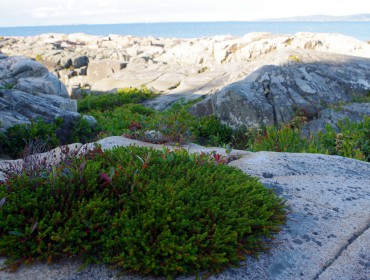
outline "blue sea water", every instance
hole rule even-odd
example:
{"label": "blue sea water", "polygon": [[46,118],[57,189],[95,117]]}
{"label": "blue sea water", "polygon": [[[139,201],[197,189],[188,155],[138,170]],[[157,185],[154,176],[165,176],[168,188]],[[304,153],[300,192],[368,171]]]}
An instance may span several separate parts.
{"label": "blue sea water", "polygon": [[144,37],[148,36],[169,38],[173,37],[184,38],[198,38],[207,36],[224,35],[231,35],[242,36],[251,32],[270,32],[276,34],[294,34],[298,32],[313,32],[336,33],[345,34],[364,41],[370,41],[370,21],[357,21],[359,22],[340,21],[336,22],[330,21],[326,22],[203,22],[169,23],[146,23],[124,24],[75,25],[47,26],[23,27],[0,27],[0,36],[32,36],[47,33],[61,33],[65,34],[78,33],[82,33],[105,36],[110,34],[129,35]]}

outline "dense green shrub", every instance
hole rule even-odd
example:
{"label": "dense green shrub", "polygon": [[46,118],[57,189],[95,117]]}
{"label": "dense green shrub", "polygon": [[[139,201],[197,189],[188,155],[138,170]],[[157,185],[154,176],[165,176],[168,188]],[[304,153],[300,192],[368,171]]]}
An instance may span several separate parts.
{"label": "dense green shrub", "polygon": [[195,273],[204,269],[218,271],[226,266],[236,264],[248,254],[255,255],[267,248],[266,237],[271,238],[273,233],[278,232],[285,219],[284,202],[256,180],[235,168],[216,163],[214,158],[207,155],[189,155],[183,149],[172,153],[164,147],[163,152],[135,147],[128,147],[102,152],[99,148],[83,157],[72,159],[34,176],[21,175],[11,177],[0,186],[0,255],[10,257],[13,264],[37,260],[50,262],[63,257],[80,256],[88,262],[103,262],[128,272],[172,276],[183,273]]}
{"label": "dense green shrub", "polygon": [[[369,117],[365,117],[363,122],[357,124],[346,121],[338,122],[339,132],[329,126],[322,132],[307,138],[302,138],[300,129],[308,121],[317,116],[315,111],[311,112],[301,109],[297,109],[296,116],[289,124],[278,127],[262,127],[258,129],[241,128],[237,130],[233,130],[229,127],[220,123],[214,116],[209,116],[197,118],[188,114],[188,109],[199,100],[188,102],[181,101],[174,104],[168,109],[164,111],[156,111],[138,103],[155,95],[147,89],[125,89],[116,94],[92,95],[78,101],[78,106],[83,113],[93,116],[99,122],[97,126],[91,127],[85,119],[81,118],[71,129],[71,135],[63,144],[74,142],[80,142],[85,143],[94,141],[102,137],[123,135],[133,138],[154,143],[169,143],[182,144],[188,142],[193,142],[207,146],[224,146],[229,145],[234,148],[255,151],[303,152],[332,154],[370,161],[369,135],[370,125]],[[46,124],[42,121],[39,125],[36,120],[31,126],[40,127],[29,137],[25,127],[16,127],[9,129],[15,131],[10,138],[0,132],[0,139],[6,137],[0,144],[0,153],[9,153],[14,157],[24,150],[25,145],[38,139],[48,143],[51,139],[52,145],[46,145],[44,149],[55,147],[55,136],[59,127],[58,125],[50,129],[45,128]]]}
{"label": "dense green shrub", "polygon": [[362,103],[370,103],[370,91],[366,92],[368,93],[354,93],[352,94],[353,102]]}
{"label": "dense green shrub", "polygon": [[[21,124],[15,125],[0,133],[0,155],[13,158],[17,158],[29,155],[48,151],[60,145],[76,142],[85,143],[93,141],[101,130],[99,125],[92,127],[88,121],[81,116],[80,119],[73,123],[68,134],[64,132],[67,128],[63,127],[65,121],[61,118],[58,118],[55,123],[48,123],[44,120],[40,118],[35,119],[29,124]],[[63,139],[60,138],[61,135]]]}
{"label": "dense green shrub", "polygon": [[114,108],[125,104],[134,103],[138,103],[153,97],[154,93],[148,89],[142,88],[138,89],[134,88],[128,89],[122,89],[113,94],[91,95],[86,96],[84,99],[78,101],[78,111],[82,113],[82,112],[86,112],[90,110],[101,110],[101,111]]}
{"label": "dense green shrub", "polygon": [[281,126],[280,128],[272,127],[268,127],[253,133],[248,132],[254,138],[253,142],[250,146],[252,151],[266,151],[289,152],[295,152],[300,153],[304,152],[313,153],[320,153],[334,155],[338,155],[363,160],[370,161],[370,117],[364,116],[363,121],[358,123],[352,122],[347,119],[343,121],[339,121],[337,125],[339,130],[338,132],[330,125],[326,126],[325,131],[321,131],[316,134],[308,138],[303,138],[299,128],[294,128],[290,124]]}
{"label": "dense green shrub", "polygon": [[83,143],[83,144],[91,142],[97,140],[98,135],[101,131],[101,126],[99,123],[95,125],[93,125],[86,119],[81,116],[74,124],[73,127],[73,131],[71,134],[71,139],[68,140],[68,143],[64,143],[64,144],[77,143]]}
{"label": "dense green shrub", "polygon": [[260,133],[256,135],[255,143],[253,144],[252,149],[256,151],[266,151],[287,152],[308,151],[309,144],[307,139],[302,137],[299,129],[293,128],[289,125],[284,125],[278,128],[271,126],[268,127]]}
{"label": "dense green shrub", "polygon": [[351,122],[347,119],[343,121],[339,121],[337,125],[339,129],[339,132],[335,131],[330,125],[327,124],[325,132],[321,132],[315,137],[314,141],[315,141],[319,151],[324,151],[326,150],[328,154],[338,155],[346,157],[354,158],[362,160],[370,161],[370,116],[364,116],[363,121],[358,123],[354,122]]}
{"label": "dense green shrub", "polygon": [[[145,107],[140,104],[128,103],[119,103],[111,104],[111,107],[105,105],[105,99],[113,95],[101,95],[92,97],[96,102],[100,104],[96,109],[86,110],[85,113],[93,116],[98,122],[102,131],[109,135],[125,135],[136,139],[158,143],[172,142],[177,143],[183,143],[191,141],[199,143],[203,145],[223,145],[231,142],[232,129],[225,125],[221,125],[219,121],[213,116],[198,118],[191,116],[188,112],[189,107],[197,101],[185,102],[181,101],[174,104],[166,110],[158,112],[153,109]],[[146,136],[148,131],[158,131],[164,136],[160,139],[150,139]]]}
{"label": "dense green shrub", "polygon": [[93,110],[87,111],[87,114],[92,115],[97,121],[100,127],[100,130],[103,131],[109,135],[121,135],[129,132],[129,127],[132,122],[144,122],[148,120],[155,113],[155,109],[147,108],[139,104],[126,104],[116,107],[114,107],[109,110]]}
{"label": "dense green shrub", "polygon": [[204,145],[217,146],[222,146],[231,142],[233,134],[235,133],[229,126],[221,124],[219,120],[214,116],[205,116],[207,117],[202,117],[198,119],[195,119],[195,125],[193,125],[193,133],[198,144]]}
{"label": "dense green shrub", "polygon": [[[60,126],[62,122],[62,119],[58,119],[55,123],[47,123],[41,118],[35,120],[29,124],[19,124],[8,128],[4,133],[0,133],[0,138],[2,138],[2,143],[0,146],[0,154],[4,154],[15,158],[20,156],[24,153],[43,152],[56,147],[60,144],[56,135],[56,131]],[[34,151],[25,151],[29,149]]]}

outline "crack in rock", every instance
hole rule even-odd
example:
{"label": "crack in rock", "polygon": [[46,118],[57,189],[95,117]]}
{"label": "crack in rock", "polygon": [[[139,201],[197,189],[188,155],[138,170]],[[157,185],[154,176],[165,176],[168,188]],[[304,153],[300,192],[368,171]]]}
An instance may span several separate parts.
{"label": "crack in rock", "polygon": [[317,273],[313,280],[318,280],[323,273],[331,266],[335,263],[335,262],[349,246],[359,238],[363,233],[369,229],[370,229],[370,221],[369,221],[366,227],[363,229],[357,232],[355,232],[351,238],[347,240],[346,244],[343,246],[342,247],[334,257],[334,258],[327,263],[321,270],[321,271]]}

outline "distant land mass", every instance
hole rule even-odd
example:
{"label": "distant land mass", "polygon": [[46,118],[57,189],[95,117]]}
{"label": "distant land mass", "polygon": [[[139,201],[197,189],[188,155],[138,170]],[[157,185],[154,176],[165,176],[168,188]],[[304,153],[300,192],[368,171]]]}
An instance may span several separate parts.
{"label": "distant land mass", "polygon": [[311,21],[309,22],[316,21],[370,21],[370,14],[357,14],[355,15],[337,16],[321,15],[301,16],[292,17],[286,18],[278,18],[262,19],[256,21]]}

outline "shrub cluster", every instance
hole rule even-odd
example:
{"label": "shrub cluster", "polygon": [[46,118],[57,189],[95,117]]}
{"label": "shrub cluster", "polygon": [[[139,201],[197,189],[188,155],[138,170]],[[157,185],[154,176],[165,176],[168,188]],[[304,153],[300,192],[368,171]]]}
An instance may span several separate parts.
{"label": "shrub cluster", "polygon": [[[145,96],[140,95],[140,98],[136,98],[138,90],[131,89],[123,91],[118,94],[88,96],[78,102],[80,111],[93,116],[98,122],[102,131],[107,135],[125,135],[132,138],[155,143],[161,143],[172,142],[180,144],[191,141],[205,145],[223,145],[231,142],[232,129],[220,123],[214,116],[197,118],[188,113],[189,107],[199,100],[188,102],[181,101],[172,105],[169,109],[159,112],[136,103],[143,101],[143,98],[149,98],[154,95],[145,90]],[[148,137],[147,131],[157,131],[162,137],[156,138]]]}
{"label": "shrub cluster", "polygon": [[[188,108],[199,100],[188,102],[181,100],[173,105],[167,110],[160,112],[156,112],[145,118],[141,118],[141,120],[133,120],[136,124],[133,129],[129,126],[130,131],[127,133],[137,139],[151,142],[160,143],[172,142],[182,144],[188,142],[194,142],[202,145],[221,146],[230,142],[233,131],[230,127],[223,125],[213,116],[207,116],[198,118],[193,116],[188,113]],[[149,131],[157,131],[163,136],[159,138],[160,139],[148,137],[147,132]]]}
{"label": "shrub cluster", "polygon": [[319,153],[344,156],[361,160],[370,161],[370,117],[364,116],[363,121],[358,123],[347,121],[349,120],[339,121],[337,125],[339,130],[338,132],[330,125],[326,126],[325,131],[319,131],[316,135],[312,135],[308,138],[301,137],[301,132],[299,127],[293,127],[289,124],[281,126],[280,128],[272,127],[268,127],[253,133],[245,132],[253,137],[251,148],[252,151],[266,151],[289,152],[296,152]]}
{"label": "shrub cluster", "polygon": [[218,271],[226,266],[236,264],[248,254],[255,255],[268,247],[265,238],[271,238],[285,221],[285,203],[271,191],[263,187],[256,179],[246,175],[237,169],[215,162],[214,158],[204,154],[191,156],[184,150],[171,152],[165,148],[161,151],[135,147],[123,147],[104,152],[98,148],[82,157],[68,160],[48,170],[43,170],[37,175],[24,174],[11,177],[0,185],[0,255],[11,257],[10,264],[15,266],[22,262],[43,261],[50,262],[64,257],[81,256],[86,262],[105,263],[127,272],[160,275],[171,277],[184,273],[196,273],[202,270]]}
{"label": "shrub cluster", "polygon": [[139,88],[141,89],[133,88],[127,89],[121,89],[117,91],[117,93],[112,94],[92,95],[88,95],[84,98],[78,102],[78,111],[82,113],[87,112],[91,110],[98,110],[102,111],[114,108],[114,107],[118,107],[125,104],[134,103],[138,103],[148,99],[154,97],[154,93],[146,88]]}
{"label": "shrub cluster", "polygon": [[[225,146],[229,145],[234,148],[255,151],[301,152],[320,153],[337,155],[370,161],[370,136],[370,117],[365,117],[361,123],[352,123],[347,120],[338,123],[339,131],[334,130],[329,124],[324,131],[307,138],[301,138],[301,127],[308,121],[316,117],[315,112],[309,112],[305,110],[298,110],[297,115],[290,123],[279,127],[262,127],[258,129],[251,129],[241,128],[235,131],[223,124],[213,116],[197,118],[187,113],[190,106],[199,100],[185,103],[181,101],[164,111],[159,112],[138,103],[155,95],[146,89],[125,89],[115,94],[103,95],[92,95],[78,101],[79,111],[92,116],[98,121],[98,125],[92,128],[85,119],[81,119],[75,125],[68,143],[77,142],[87,143],[103,137],[114,135],[120,135],[154,143],[179,143],[192,142],[207,146]],[[0,134],[0,153],[7,153],[13,157],[19,156],[20,152],[25,150],[25,146],[41,139],[46,142],[45,149],[60,144],[55,137],[56,135],[58,140],[58,124],[46,124],[41,121],[36,121],[30,125],[16,126],[4,134]]]}
{"label": "shrub cluster", "polygon": [[29,124],[20,124],[10,127],[3,133],[0,132],[0,155],[6,155],[15,158],[20,156],[23,154],[31,154],[34,152],[44,152],[56,147],[59,145],[59,141],[56,135],[56,130],[60,127],[62,120],[58,119],[55,123],[46,123],[42,118],[35,120]]}
{"label": "shrub cluster", "polygon": [[93,128],[88,121],[82,117],[74,123],[66,125],[72,130],[67,133],[63,133],[66,129],[63,118],[59,118],[53,123],[48,123],[40,117],[27,124],[20,124],[10,127],[3,132],[0,132],[0,156],[5,156],[13,158],[25,157],[32,154],[45,152],[61,145],[79,142],[83,143],[92,142],[100,131],[99,126]]}

